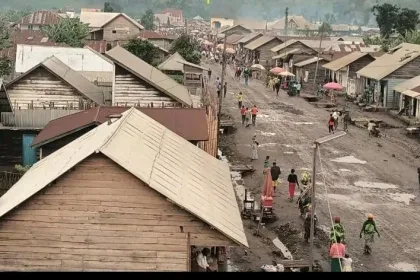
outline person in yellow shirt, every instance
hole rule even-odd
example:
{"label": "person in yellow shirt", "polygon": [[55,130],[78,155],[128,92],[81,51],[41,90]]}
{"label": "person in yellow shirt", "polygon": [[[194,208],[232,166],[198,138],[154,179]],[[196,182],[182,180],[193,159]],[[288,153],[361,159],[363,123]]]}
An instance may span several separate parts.
{"label": "person in yellow shirt", "polygon": [[237,97],[238,101],[238,106],[240,110],[242,107],[243,100],[243,96],[242,92],[240,92]]}

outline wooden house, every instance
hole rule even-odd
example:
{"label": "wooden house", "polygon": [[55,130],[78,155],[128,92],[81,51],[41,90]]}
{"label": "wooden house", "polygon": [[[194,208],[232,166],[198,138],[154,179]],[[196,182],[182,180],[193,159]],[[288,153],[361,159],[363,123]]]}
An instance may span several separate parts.
{"label": "wooden house", "polygon": [[33,67],[20,76],[10,82],[6,85],[7,95],[9,99],[12,110],[39,109],[53,108],[58,109],[85,109],[89,107],[100,105],[104,105],[104,96],[103,91],[80,74],[73,70],[56,57],[53,56],[49,58]]}
{"label": "wooden house", "polygon": [[399,84],[394,87],[394,91],[400,94],[399,106],[398,110],[400,115],[412,118],[416,118],[417,122],[420,121],[420,76],[418,76]]}
{"label": "wooden house", "polygon": [[237,51],[238,41],[245,37],[243,36],[245,35],[240,35],[235,34],[231,35],[227,35],[229,36],[226,38],[226,48],[230,48],[236,51]]}
{"label": "wooden house", "polygon": [[253,64],[260,64],[264,66],[271,64],[271,59],[272,55],[270,50],[274,47],[284,42],[279,38],[270,36],[264,36],[244,46],[247,53],[246,60]]}
{"label": "wooden house", "polygon": [[150,30],[143,30],[136,36],[139,38],[145,39],[158,46],[166,50],[170,49],[171,44],[174,40],[165,35],[163,35],[154,31]]}
{"label": "wooden house", "polygon": [[3,271],[194,271],[194,251],[204,247],[213,248],[214,267],[222,271],[227,267],[226,247],[240,245],[248,247],[247,241],[227,164],[211,156],[139,111],[132,108],[116,118],[97,127],[36,164],[5,194],[0,199],[0,235],[4,236],[1,242],[0,267]]}
{"label": "wooden house", "polygon": [[283,68],[290,72],[294,72],[293,64],[307,60],[317,55],[320,51],[334,43],[337,44],[337,42],[323,41],[319,49],[319,41],[311,40],[284,39],[285,41],[278,45],[270,49],[272,56],[271,55],[272,64]]}
{"label": "wooden house", "polygon": [[252,33],[252,31],[251,30],[246,28],[241,25],[238,24],[228,28],[221,31],[219,32],[222,34],[224,34],[228,36],[233,35],[241,35],[243,36]]}
{"label": "wooden house", "polygon": [[147,106],[154,107],[190,107],[192,104],[191,96],[188,90],[184,85],[180,84],[156,68],[150,65],[121,47],[117,46],[111,50],[106,52],[106,55],[115,63],[112,102],[113,106],[143,107]]}
{"label": "wooden house", "polygon": [[315,84],[317,85],[325,80],[326,76],[324,69],[322,69],[322,65],[329,62],[324,58],[320,57],[318,61],[318,57],[311,57],[311,58],[294,64],[294,68],[297,81],[303,81],[302,86],[309,85],[313,85],[314,81],[317,63],[318,62],[318,69],[316,80]]}
{"label": "wooden house", "polygon": [[[39,149],[39,153],[40,159],[44,158],[100,125],[108,120],[110,115],[120,114],[128,110],[128,107],[97,107],[53,120],[47,124],[44,128],[35,138],[32,143],[32,148]],[[209,137],[208,134],[208,128],[205,109],[181,108],[138,108],[139,111],[145,114],[196,146],[199,141],[207,141]]]}
{"label": "wooden house", "polygon": [[80,17],[80,21],[83,23],[88,24],[90,31],[88,39],[95,40],[115,41],[122,40],[127,40],[136,36],[145,28],[136,21],[123,13],[114,13],[96,12],[92,12],[82,11]]}
{"label": "wooden house", "polygon": [[362,94],[364,92],[365,84],[365,80],[361,78],[355,73],[374,61],[375,57],[368,53],[354,52],[331,62],[323,65],[322,67],[328,71],[327,75],[330,80],[336,81],[343,86],[346,91],[348,95],[355,97],[357,93],[358,94]]}
{"label": "wooden house", "polygon": [[59,14],[52,11],[43,10],[39,10],[25,16],[18,21],[12,24],[12,27],[14,27],[19,30],[40,30],[44,27],[49,26],[56,24],[58,24],[62,19],[62,18]]}
{"label": "wooden house", "polygon": [[236,50],[241,54],[244,53],[244,46],[262,37],[264,35],[261,33],[253,33],[249,34],[244,36],[246,37],[244,37],[238,41],[237,42],[237,46]]}
{"label": "wooden house", "polygon": [[394,90],[395,86],[405,81],[420,75],[420,45],[404,43],[393,49],[388,53],[383,55],[356,73],[365,78],[366,84],[367,87],[372,88],[373,102],[377,103],[380,106],[391,109],[395,109],[399,108],[400,98],[400,94]]}

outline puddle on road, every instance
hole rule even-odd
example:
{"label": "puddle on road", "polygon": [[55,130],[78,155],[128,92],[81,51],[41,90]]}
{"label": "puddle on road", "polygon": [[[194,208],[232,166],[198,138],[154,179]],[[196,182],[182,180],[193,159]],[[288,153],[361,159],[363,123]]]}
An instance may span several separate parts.
{"label": "puddle on road", "polygon": [[269,132],[257,131],[255,132],[258,132],[260,135],[270,137],[276,136],[276,133]]}
{"label": "puddle on road", "polygon": [[395,193],[393,194],[389,194],[390,198],[395,201],[405,203],[403,204],[410,205],[410,202],[416,198],[416,196],[412,194],[404,193]]}
{"label": "puddle on road", "polygon": [[394,265],[389,265],[389,267],[395,270],[403,272],[416,272],[418,271],[415,265],[403,262],[399,262],[401,263],[392,264]]}
{"label": "puddle on road", "polygon": [[389,189],[397,189],[398,187],[398,186],[390,184],[374,182],[370,182],[358,181],[353,184],[357,187],[364,188],[376,189],[380,189],[384,190]]}
{"label": "puddle on road", "polygon": [[368,162],[355,158],[357,157],[351,156],[345,156],[347,157],[343,157],[329,160],[331,161],[339,163],[359,164],[365,164]]}

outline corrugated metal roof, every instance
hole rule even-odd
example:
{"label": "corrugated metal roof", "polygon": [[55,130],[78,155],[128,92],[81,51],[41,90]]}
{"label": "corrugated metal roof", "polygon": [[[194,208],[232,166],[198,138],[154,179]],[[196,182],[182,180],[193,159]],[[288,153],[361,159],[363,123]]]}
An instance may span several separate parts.
{"label": "corrugated metal roof", "polygon": [[226,39],[226,43],[229,44],[234,44],[239,43],[237,42],[245,36],[243,35],[234,34],[229,36]]}
{"label": "corrugated metal roof", "polygon": [[184,60],[182,60],[178,61],[178,62],[184,65],[187,65],[195,68],[200,69],[204,71],[207,71],[207,69],[199,65],[194,64]]}
{"label": "corrugated metal roof", "polygon": [[51,25],[59,23],[62,18],[56,13],[51,11],[41,10],[42,11],[37,11],[30,14],[22,18],[21,20],[17,22],[17,24],[26,25]]}
{"label": "corrugated metal roof", "polygon": [[250,50],[254,50],[261,46],[262,46],[272,41],[272,40],[276,40],[281,41],[279,38],[270,36],[263,36],[248,44],[243,47]]}
{"label": "corrugated metal roof", "polygon": [[403,82],[395,86],[393,89],[394,90],[398,92],[403,92],[407,90],[412,90],[418,87],[420,87],[420,76],[418,76]]}
{"label": "corrugated metal roof", "polygon": [[177,52],[176,52],[156,67],[162,71],[178,71],[183,72],[183,65],[179,62],[181,61],[185,61],[185,59]]}
{"label": "corrugated metal roof", "polygon": [[58,77],[62,79],[75,89],[82,95],[99,105],[104,105],[104,95],[101,89],[97,87],[86,78],[70,68],[59,59],[53,56],[33,67],[22,75],[13,80],[6,85],[6,88],[9,87],[19,80],[26,76],[34,70],[39,67],[43,67]]}
{"label": "corrugated metal roof", "polygon": [[110,22],[119,16],[123,16],[124,17],[135,25],[140,29],[144,29],[144,27],[136,21],[125,14],[123,13],[116,13],[94,12],[88,12],[82,11],[80,17],[80,21],[83,23],[89,24],[90,29],[91,28],[102,28]]}
{"label": "corrugated metal roof", "polygon": [[252,33],[250,34],[249,34],[244,37],[237,42],[239,43],[247,44],[245,43],[247,43],[256,37],[262,35],[262,33]]}
{"label": "corrugated metal roof", "polygon": [[404,95],[414,98],[418,99],[419,96],[420,98],[420,93],[412,90],[406,90],[402,92],[400,92]]}
{"label": "corrugated metal roof", "polygon": [[[299,42],[315,51],[319,50],[320,45],[320,41],[318,40],[297,40],[293,39],[285,42],[271,49],[271,51],[275,53],[298,42]],[[321,50],[325,49],[332,46],[332,45],[336,45],[343,44],[342,42],[323,40],[321,44]]]}
{"label": "corrugated metal roof", "polygon": [[286,57],[287,55],[295,53],[299,51],[299,49],[292,49],[280,54],[273,57],[271,58],[274,59],[280,59]]}
{"label": "corrugated metal roof", "polygon": [[[208,127],[206,119],[206,113],[205,109],[180,108],[137,108],[142,112],[188,141],[207,141],[209,137],[208,134]],[[39,147],[66,136],[86,127],[99,125],[107,121],[108,116],[114,114],[120,114],[130,109],[129,107],[96,107],[94,108],[69,115],[50,121],[44,128],[35,138],[32,144],[33,147]]]}
{"label": "corrugated metal roof", "polygon": [[171,40],[172,42],[172,39],[168,39],[167,36],[163,35],[151,30],[142,30],[137,36],[138,38],[153,39],[160,39]]}
{"label": "corrugated metal roof", "polygon": [[106,55],[110,57],[117,64],[141,79],[178,101],[184,105],[188,106],[192,106],[192,100],[189,91],[185,86],[180,84],[156,68],[150,65],[121,47],[118,46],[106,52]]}
{"label": "corrugated metal roof", "polygon": [[[301,67],[314,63],[316,63],[318,59],[318,57],[314,57],[309,59],[308,59],[295,64],[293,65],[297,67]],[[324,60],[323,58],[319,58],[319,61],[323,61]]]}
{"label": "corrugated metal roof", "polygon": [[103,40],[99,41],[93,40],[85,40],[85,45],[98,52],[102,54],[105,54],[107,50],[108,45],[110,50],[111,49],[117,46],[121,46],[125,45],[128,41],[124,40],[116,41],[107,41]]}
{"label": "corrugated metal roof", "polygon": [[370,56],[370,53],[354,52],[345,56],[333,61],[323,65],[322,67],[333,71],[337,71],[345,67],[361,58],[365,56]]}
{"label": "corrugated metal roof", "polygon": [[238,24],[235,25],[227,28],[222,31],[219,31],[226,34],[226,32],[228,32],[233,29],[238,27],[247,32],[249,33],[253,32],[250,29],[246,28],[242,25]]}
{"label": "corrugated metal roof", "polygon": [[111,124],[105,123],[94,129],[35,164],[10,190],[0,198],[0,218],[40,191],[86,158],[95,153],[101,152],[156,191],[166,197],[172,202],[199,218],[237,243],[248,246],[238,205],[232,183],[228,164],[213,157],[144,114],[132,107]]}
{"label": "corrugated metal roof", "polygon": [[420,45],[408,44],[401,44],[398,50],[391,54],[388,53],[383,55],[359,71],[357,73],[361,76],[376,80],[380,80],[384,78],[398,69],[410,62],[414,59],[420,56]]}

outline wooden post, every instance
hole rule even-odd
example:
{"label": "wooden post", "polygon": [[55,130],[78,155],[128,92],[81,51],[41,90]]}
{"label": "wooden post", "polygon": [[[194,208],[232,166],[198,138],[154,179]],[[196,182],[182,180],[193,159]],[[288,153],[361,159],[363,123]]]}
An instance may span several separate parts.
{"label": "wooden post", "polygon": [[319,65],[320,54],[322,45],[322,42],[324,30],[321,25],[320,39],[318,53],[316,67],[314,77],[314,81],[313,86],[314,84],[315,96],[316,94],[317,88],[316,83],[318,71]]}
{"label": "wooden post", "polygon": [[228,32],[226,32],[224,38],[224,44],[222,56],[222,67],[221,86],[220,93],[218,99],[219,97],[219,109],[218,114],[217,137],[217,147],[216,155],[218,152],[218,150],[220,142],[221,135],[220,130],[220,126],[222,106],[223,97],[224,85],[224,80],[226,65],[226,41],[228,34]]}
{"label": "wooden post", "polygon": [[316,142],[315,144],[313,160],[313,168],[312,173],[313,171],[312,180],[312,184],[311,203],[312,209],[311,214],[311,218],[310,239],[310,248],[309,255],[310,253],[309,264],[309,272],[313,272],[314,255],[313,257],[314,236],[315,226],[314,220],[315,216],[315,208],[316,204],[315,199],[315,189],[316,183],[315,185],[316,177],[316,157],[318,148],[318,144]]}
{"label": "wooden post", "polygon": [[191,260],[191,249],[190,238],[190,234],[188,231],[187,238],[187,266],[188,272],[191,272],[191,265],[192,267]]}

